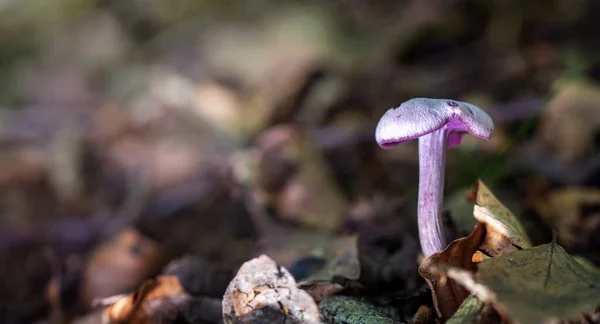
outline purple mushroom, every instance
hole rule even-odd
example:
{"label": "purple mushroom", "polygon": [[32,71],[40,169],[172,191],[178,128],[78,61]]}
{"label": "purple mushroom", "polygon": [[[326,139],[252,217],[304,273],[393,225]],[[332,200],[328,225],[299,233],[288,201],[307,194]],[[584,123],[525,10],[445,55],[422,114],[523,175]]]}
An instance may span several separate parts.
{"label": "purple mushroom", "polygon": [[408,140],[419,138],[419,153],[420,175],[418,205],[418,225],[421,248],[426,257],[444,249],[447,244],[444,235],[441,215],[442,209],[444,178],[444,172],[447,148],[457,146],[461,143],[462,135],[467,132],[477,137],[489,140],[494,129],[493,121],[483,110],[469,103],[445,99],[414,98],[403,103],[399,107],[390,109],[381,118],[376,129],[376,142],[384,149],[392,148]]}

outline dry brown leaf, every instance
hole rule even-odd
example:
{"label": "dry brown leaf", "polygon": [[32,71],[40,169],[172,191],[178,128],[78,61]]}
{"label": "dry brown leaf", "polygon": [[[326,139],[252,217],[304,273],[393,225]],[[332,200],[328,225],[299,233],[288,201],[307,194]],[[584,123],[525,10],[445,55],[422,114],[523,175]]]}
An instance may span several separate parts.
{"label": "dry brown leaf", "polygon": [[419,267],[419,272],[430,287],[432,291],[433,301],[439,317],[443,319],[447,319],[451,317],[460,306],[464,299],[469,296],[469,291],[447,277],[444,268],[449,267],[461,268],[473,272],[476,270],[476,266],[472,261],[472,257],[483,241],[486,233],[485,227],[481,224],[477,224],[472,232],[469,236],[452,241],[445,250],[434,254],[425,259]]}
{"label": "dry brown leaf", "polygon": [[418,308],[418,309],[411,319],[411,323],[416,324],[429,324],[434,316],[433,311],[430,307],[423,305]]}
{"label": "dry brown leaf", "polygon": [[176,303],[184,299],[188,298],[180,284],[176,276],[159,276],[154,280],[150,280],[144,283],[137,292],[119,300],[107,308],[104,313],[104,323],[122,323],[141,324],[157,322],[158,318],[168,313],[176,314]]}
{"label": "dry brown leaf", "polygon": [[501,254],[531,247],[530,241],[523,227],[520,222],[494,195],[490,190],[482,181],[478,181],[476,197],[476,205],[474,208],[474,216],[479,222],[484,224],[486,228],[486,237],[480,248],[493,257]]}
{"label": "dry brown leaf", "polygon": [[271,259],[265,255],[260,256],[243,264],[237,274],[228,287],[223,300],[223,319],[225,323],[272,323],[277,322],[284,323],[320,323],[320,315],[317,305],[308,293],[296,287],[296,282],[289,272],[284,268],[278,265]]}
{"label": "dry brown leaf", "polygon": [[84,305],[89,306],[92,300],[130,291],[136,288],[144,281],[157,272],[163,264],[165,251],[159,244],[141,234],[137,230],[130,228],[125,230],[111,240],[103,243],[92,253],[85,266],[81,291],[81,298]]}
{"label": "dry brown leaf", "polygon": [[198,297],[191,296],[186,293],[175,276],[160,276],[155,279],[145,282],[138,291],[130,295],[110,297],[100,302],[110,305],[101,313],[101,317],[93,316],[87,319],[94,323],[121,323],[144,324],[183,323],[214,323],[221,322],[221,300],[216,298]]}

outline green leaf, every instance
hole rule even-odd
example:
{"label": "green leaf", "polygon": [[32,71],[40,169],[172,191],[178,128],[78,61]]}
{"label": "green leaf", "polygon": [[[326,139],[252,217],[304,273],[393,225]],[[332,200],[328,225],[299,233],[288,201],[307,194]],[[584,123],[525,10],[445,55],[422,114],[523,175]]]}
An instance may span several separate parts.
{"label": "green leaf", "polygon": [[513,318],[523,323],[540,323],[549,318],[574,319],[583,313],[592,311],[600,305],[600,276],[588,270],[567,253],[560,245],[550,243],[524,250],[506,254],[480,262],[478,269],[478,275],[480,282],[490,290],[495,296],[494,304],[503,315]]}

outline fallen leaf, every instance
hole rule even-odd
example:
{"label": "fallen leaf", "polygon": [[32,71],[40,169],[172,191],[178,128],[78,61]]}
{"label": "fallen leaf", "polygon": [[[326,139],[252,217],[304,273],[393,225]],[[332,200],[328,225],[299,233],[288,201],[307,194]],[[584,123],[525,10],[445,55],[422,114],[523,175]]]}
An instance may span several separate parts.
{"label": "fallen leaf", "polygon": [[[160,314],[167,312],[166,308],[174,308],[176,299],[185,299],[185,292],[181,286],[176,276],[160,276],[153,280],[149,280],[142,285],[137,292],[130,295],[117,301],[106,309],[104,313],[105,322],[111,323],[115,322],[138,323],[151,323],[151,319],[153,319]],[[171,312],[176,312],[172,309]]]}
{"label": "fallen leaf", "polygon": [[88,319],[93,323],[130,323],[134,324],[161,323],[216,323],[221,321],[221,300],[216,298],[202,297],[195,297],[187,294],[176,276],[159,276],[155,279],[148,280],[135,292],[129,295],[112,297],[101,300],[100,303],[108,306],[101,314],[100,320],[95,315]]}
{"label": "fallen leaf", "polygon": [[296,287],[296,282],[290,273],[284,268],[278,265],[266,255],[262,255],[245,263],[240,268],[235,278],[231,281],[223,298],[223,317],[224,323],[270,323],[274,322],[297,323],[320,323],[320,316],[317,305],[308,293]]}
{"label": "fallen leaf", "polygon": [[146,237],[134,229],[130,228],[125,230],[111,240],[103,243],[91,254],[84,270],[81,292],[81,298],[84,305],[89,306],[92,300],[130,291],[134,289],[157,272],[163,264],[165,252],[164,248],[154,241]]}
{"label": "fallen leaf", "polygon": [[567,187],[549,193],[534,200],[533,203],[536,210],[544,220],[556,228],[559,241],[562,245],[568,248],[587,246],[591,235],[600,225],[600,214],[598,211],[600,208],[600,190],[594,188],[578,187]]}
{"label": "fallen leaf", "polygon": [[479,264],[477,278],[495,295],[495,306],[501,313],[522,323],[541,323],[545,320],[552,318],[565,319],[574,319],[583,313],[590,312],[600,305],[600,276],[587,270],[568,254],[560,245],[550,243],[506,254],[483,261]]}
{"label": "fallen leaf", "polygon": [[433,316],[433,311],[430,307],[423,305],[418,308],[418,309],[411,319],[411,323],[414,324],[426,324],[430,323],[434,315]]}
{"label": "fallen leaf", "polygon": [[477,266],[472,262],[472,257],[483,241],[486,233],[485,227],[479,223],[468,237],[461,238],[451,242],[445,250],[433,254],[424,260],[419,267],[419,272],[431,288],[434,305],[440,318],[447,319],[451,317],[460,306],[464,299],[469,296],[469,291],[452,280],[447,278],[445,272],[444,268],[449,267],[459,268],[474,272]]}
{"label": "fallen leaf", "polygon": [[474,208],[474,217],[486,226],[486,237],[480,248],[490,255],[495,256],[514,251],[531,247],[530,241],[521,223],[494,195],[490,190],[482,181],[478,181],[476,199],[476,205]]}
{"label": "fallen leaf", "polygon": [[585,258],[578,256],[573,256],[574,259],[581,265],[589,271],[596,274],[600,276],[600,268],[597,267],[591,262]]}

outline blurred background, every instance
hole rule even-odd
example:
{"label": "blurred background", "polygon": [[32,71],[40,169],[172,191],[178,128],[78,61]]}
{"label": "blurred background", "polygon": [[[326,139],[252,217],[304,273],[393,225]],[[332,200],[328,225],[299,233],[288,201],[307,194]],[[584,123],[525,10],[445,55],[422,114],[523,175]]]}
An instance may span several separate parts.
{"label": "blurred background", "polygon": [[[227,0],[0,0],[0,322],[5,323],[96,323],[95,300],[133,291],[158,273],[178,273],[180,281],[194,281],[192,295],[213,298],[196,323],[220,321],[220,298],[240,263],[265,252],[301,280],[347,252],[360,262],[346,265],[346,278],[361,281],[362,293],[383,296],[399,318],[410,318],[423,299],[413,298],[424,285],[416,270],[419,260],[416,214],[418,175],[417,141],[384,152],[375,142],[373,129],[386,110],[414,97],[450,98],[477,104],[494,119],[496,130],[490,142],[466,136],[461,146],[448,152],[445,206],[448,236],[455,239],[471,232],[475,221],[466,195],[479,178],[524,222],[535,244],[550,242],[555,227],[560,245],[600,266],[600,1],[554,1],[412,0],[390,1],[342,0],[323,1]],[[181,259],[197,267],[191,273]],[[360,279],[351,277],[360,268]]]}

